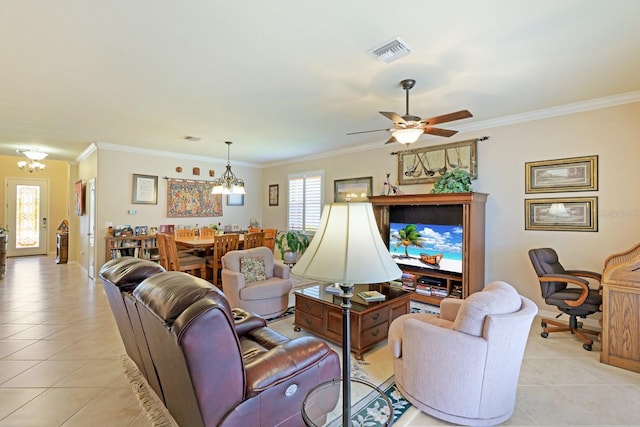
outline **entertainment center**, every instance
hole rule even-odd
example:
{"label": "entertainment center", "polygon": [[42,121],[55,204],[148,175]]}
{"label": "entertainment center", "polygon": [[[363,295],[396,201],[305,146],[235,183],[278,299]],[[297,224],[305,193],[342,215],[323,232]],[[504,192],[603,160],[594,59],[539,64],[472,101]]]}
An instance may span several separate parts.
{"label": "entertainment center", "polygon": [[472,192],[465,193],[449,193],[385,196],[372,196],[368,198],[372,204],[378,228],[394,259],[406,276],[415,276],[415,284],[424,289],[429,289],[430,294],[414,292],[410,299],[438,306],[444,297],[464,298],[483,289],[484,283],[485,209],[488,194]]}

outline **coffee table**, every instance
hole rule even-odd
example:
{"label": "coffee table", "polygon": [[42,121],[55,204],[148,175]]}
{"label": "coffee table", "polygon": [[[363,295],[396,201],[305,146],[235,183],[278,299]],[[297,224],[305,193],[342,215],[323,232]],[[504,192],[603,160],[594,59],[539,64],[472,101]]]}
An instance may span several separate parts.
{"label": "coffee table", "polygon": [[[387,338],[389,325],[398,316],[409,313],[411,292],[391,286],[387,283],[377,284],[358,284],[354,286],[351,311],[351,350],[356,358],[361,360],[364,352]],[[326,288],[334,285],[330,283],[317,283],[294,290],[295,302],[295,311],[294,330],[298,331],[302,328],[337,344],[342,344],[342,299],[340,295],[331,294],[326,292]],[[385,295],[385,301],[368,303],[358,296],[358,292],[375,290]]]}

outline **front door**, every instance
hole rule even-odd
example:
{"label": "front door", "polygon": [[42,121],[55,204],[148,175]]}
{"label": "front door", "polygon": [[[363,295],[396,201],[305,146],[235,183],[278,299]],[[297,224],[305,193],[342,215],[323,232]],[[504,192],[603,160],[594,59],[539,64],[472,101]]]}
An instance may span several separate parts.
{"label": "front door", "polygon": [[7,256],[45,255],[47,253],[48,243],[49,187],[49,182],[45,179],[7,178],[5,212],[5,216],[9,230]]}

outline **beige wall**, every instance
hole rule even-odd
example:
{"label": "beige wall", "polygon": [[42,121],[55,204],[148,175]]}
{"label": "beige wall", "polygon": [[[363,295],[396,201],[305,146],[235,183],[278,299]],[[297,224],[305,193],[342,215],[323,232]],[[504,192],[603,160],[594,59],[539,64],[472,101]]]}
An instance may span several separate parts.
{"label": "beige wall", "polygon": [[[537,302],[541,309],[549,309],[541,298],[538,284],[526,253],[530,248],[546,246],[555,248],[566,268],[579,268],[601,271],[604,260],[609,254],[627,249],[640,240],[640,192],[633,189],[640,180],[640,144],[636,141],[640,131],[640,103],[630,104],[457,135],[449,140],[431,140],[419,143],[415,148],[432,144],[454,142],[486,135],[491,139],[479,143],[479,179],[473,182],[474,191],[488,193],[486,232],[486,258],[485,281],[504,280],[513,284],[523,294]],[[271,167],[264,170],[264,183],[280,185],[280,205],[276,207],[265,206],[263,210],[263,223],[281,229],[286,227],[286,209],[287,173],[324,169],[325,175],[325,202],[331,202],[333,197],[333,180],[364,176],[373,176],[375,194],[380,193],[387,171],[397,180],[397,159],[388,153],[401,148],[385,146],[381,137],[380,149]],[[525,196],[524,162],[587,155],[599,155],[599,192],[554,193]],[[572,232],[524,231],[524,198],[562,197],[561,196],[599,196],[599,232]],[[428,185],[400,187],[407,194],[425,193],[431,189]]]}
{"label": "beige wall", "polygon": [[[207,226],[213,224],[237,224],[247,228],[251,217],[260,219],[262,215],[262,195],[261,169],[257,168],[237,165],[231,160],[232,171],[245,181],[247,193],[244,200],[244,206],[226,206],[226,196],[223,196],[223,215],[219,217],[177,218],[168,218],[166,206],[167,182],[164,177],[189,179],[212,180],[208,173],[209,169],[214,169],[216,177],[221,175],[225,169],[226,161],[219,163],[203,160],[184,159],[177,155],[173,157],[159,155],[125,152],[99,148],[97,152],[97,196],[96,241],[98,248],[97,268],[104,262],[105,250],[106,223],[117,225],[128,224],[134,227],[138,225],[157,226],[164,224]],[[158,177],[158,205],[132,204],[132,188],[133,174],[153,175]],[[192,175],[192,167],[200,167],[200,176]],[[175,172],[178,166],[182,167],[182,173]],[[128,214],[129,210],[136,210],[136,215]]]}
{"label": "beige wall", "polygon": [[[43,171],[31,173],[18,169],[17,162],[21,160],[25,160],[25,156],[0,156],[0,176],[1,182],[6,183],[6,178],[34,178],[45,179],[49,181],[50,193],[49,222],[49,227],[47,247],[47,253],[56,253],[56,230],[63,220],[69,220],[70,208],[69,196],[71,187],[69,175],[69,166],[67,162],[46,159],[42,161],[46,166]],[[11,231],[15,229],[15,225],[6,224],[5,213],[6,212],[5,195],[6,185],[2,185],[0,189],[0,200],[3,201],[3,207],[0,211],[0,223]],[[78,231],[72,229],[70,232]]]}

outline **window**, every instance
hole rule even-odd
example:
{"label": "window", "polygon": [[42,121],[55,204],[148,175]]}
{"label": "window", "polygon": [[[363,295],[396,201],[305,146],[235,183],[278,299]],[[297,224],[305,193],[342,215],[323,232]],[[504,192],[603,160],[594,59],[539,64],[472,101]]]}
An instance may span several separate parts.
{"label": "window", "polygon": [[316,231],[318,227],[322,210],[323,178],[323,172],[318,171],[299,174],[289,175],[288,180],[289,184],[288,189],[288,229],[293,230],[299,230],[312,233]]}

